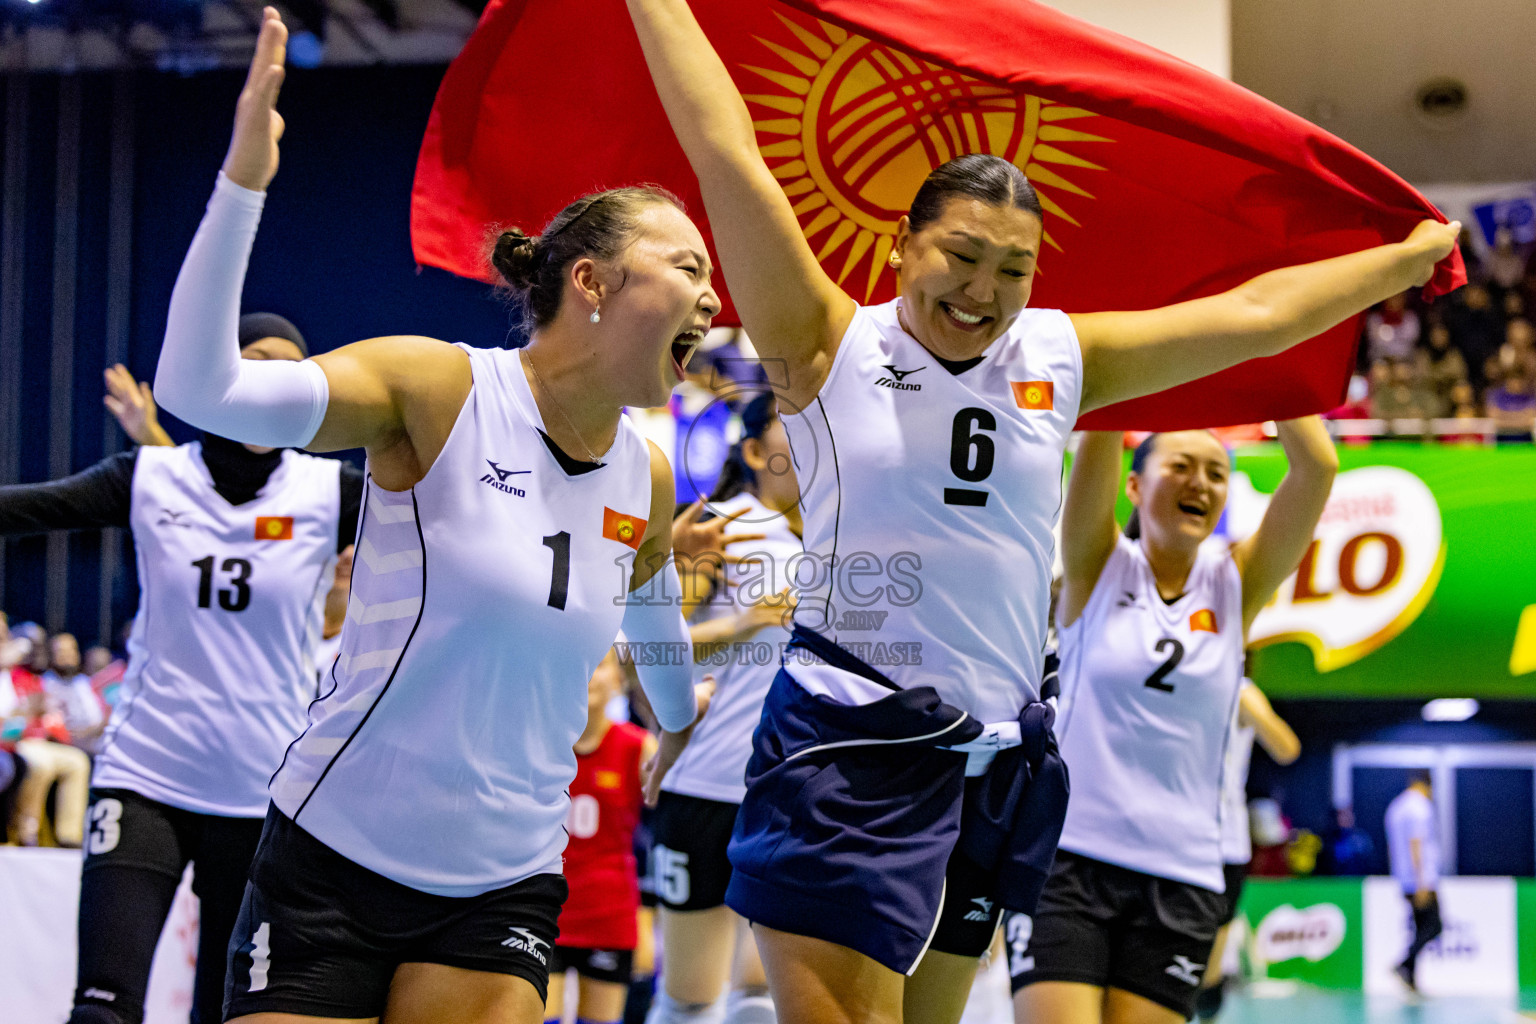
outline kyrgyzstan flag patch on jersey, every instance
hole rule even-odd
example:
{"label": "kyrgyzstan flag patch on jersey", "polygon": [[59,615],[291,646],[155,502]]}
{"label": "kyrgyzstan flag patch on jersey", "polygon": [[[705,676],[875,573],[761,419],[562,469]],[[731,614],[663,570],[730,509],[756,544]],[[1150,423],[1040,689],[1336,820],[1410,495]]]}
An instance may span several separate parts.
{"label": "kyrgyzstan flag patch on jersey", "polygon": [[294,520],[292,516],[257,516],[255,522],[254,540],[263,541],[283,541],[293,539],[293,526]]}
{"label": "kyrgyzstan flag patch on jersey", "polygon": [[1053,410],[1053,381],[1009,381],[1016,404],[1021,408],[1028,410]]}
{"label": "kyrgyzstan flag patch on jersey", "polygon": [[638,550],[647,525],[646,520],[635,516],[622,514],[604,506],[603,533],[604,538],[617,541],[633,549]]}
{"label": "kyrgyzstan flag patch on jersey", "polygon": [[1215,633],[1219,632],[1217,621],[1214,611],[1210,609],[1202,609],[1190,615],[1189,626],[1191,632],[1204,631]]}

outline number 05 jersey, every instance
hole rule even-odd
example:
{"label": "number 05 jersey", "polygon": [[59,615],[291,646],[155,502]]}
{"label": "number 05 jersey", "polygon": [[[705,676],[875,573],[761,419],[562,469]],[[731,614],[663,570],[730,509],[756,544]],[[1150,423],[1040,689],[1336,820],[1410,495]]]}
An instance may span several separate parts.
{"label": "number 05 jersey", "polygon": [[1120,535],[1080,618],[1059,632],[1064,712],[1056,727],[1061,752],[1071,773],[1072,791],[1059,848],[1097,860],[1221,893],[1224,889],[1221,831],[1223,778],[1242,677],[1243,653],[1241,578],[1225,544],[1202,545],[1181,597],[1169,604],[1162,599],[1140,543]]}
{"label": "number 05 jersey", "polygon": [[[900,326],[897,301],[856,310],[818,396],[801,411],[781,407],[801,491],[807,564],[797,567],[793,581],[800,593],[795,622],[832,638],[903,687],[931,685],[943,700],[987,722],[1011,721],[1038,694],[1065,446],[1078,414],[1083,366],[1075,330],[1063,312],[1027,309],[978,361],[949,370]],[[872,685],[840,669],[791,659],[786,668],[808,690],[841,697]]]}
{"label": "number 05 jersey", "polygon": [[131,485],[130,514],[142,597],[129,640],[129,665],[122,684],[124,696],[114,714],[93,774],[94,787],[127,789],[170,806],[204,814],[260,818],[266,813],[268,782],[289,743],[304,728],[306,704],[316,695],[313,653],[321,634],[324,598],[331,585],[341,505],[340,462],[288,451],[254,500],[235,506],[218,494],[197,442],[177,447],[140,448]]}

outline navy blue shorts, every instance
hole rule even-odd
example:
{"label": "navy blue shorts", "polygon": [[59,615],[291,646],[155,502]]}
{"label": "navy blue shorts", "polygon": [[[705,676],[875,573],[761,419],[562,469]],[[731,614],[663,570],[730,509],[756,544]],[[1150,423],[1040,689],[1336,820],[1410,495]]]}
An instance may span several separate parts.
{"label": "navy blue shorts", "polygon": [[992,900],[995,878],[956,850],[965,791],[964,754],[916,742],[883,742],[878,738],[923,735],[917,723],[931,720],[940,700],[931,686],[901,690],[870,704],[850,707],[809,693],[781,669],[769,690],[747,771],[748,790],[727,849],[733,870],[725,902],[751,922],[849,947],[900,973],[910,974],[928,948],[978,957],[993,939],[1001,913]]}

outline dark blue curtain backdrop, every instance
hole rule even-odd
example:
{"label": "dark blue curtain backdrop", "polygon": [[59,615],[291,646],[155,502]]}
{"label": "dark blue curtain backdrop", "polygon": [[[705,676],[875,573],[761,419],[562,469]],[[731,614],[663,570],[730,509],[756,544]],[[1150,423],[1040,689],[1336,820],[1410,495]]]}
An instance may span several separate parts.
{"label": "dark blue curtain backdrop", "polygon": [[[414,265],[408,242],[409,198],[416,153],[443,67],[290,71],[280,106],[287,122],[280,173],[272,186],[248,275],[244,309],[277,311],[298,323],[314,352],[381,334],[419,334],[484,346],[505,345],[514,318],[507,303],[487,286]],[[108,222],[115,89],[131,88],[133,121],[131,308],[125,362],[142,379],[152,378],[163,332],[166,305],[182,258],[200,218],[227,144],[233,107],[244,73],[218,72],[191,77],[141,72],[127,82],[109,75],[80,75],[78,221],[73,333],[72,472],[124,446],[120,434],[109,433],[101,400],[107,312]],[[49,413],[55,322],[53,270],[55,239],[61,77],[33,75],[0,78],[5,95],[22,88],[26,96],[24,238],[19,405],[9,434],[19,449],[15,482],[49,479]],[[101,541],[95,534],[71,536],[65,625],[87,643],[98,639]],[[0,606],[15,620],[45,618],[44,539],[28,538],[7,543]],[[126,555],[113,587],[114,630],[132,617],[138,596],[131,557]],[[166,416],[165,423],[177,441],[194,438],[195,432]],[[508,153],[508,159],[537,159],[530,153]]]}
{"label": "dark blue curtain backdrop", "polygon": [[[1298,761],[1289,767],[1278,767],[1261,749],[1255,748],[1248,788],[1250,796],[1275,796],[1295,827],[1326,836],[1333,827],[1332,788],[1334,747],[1338,744],[1382,743],[1440,745],[1529,742],[1536,740],[1536,701],[1486,701],[1474,719],[1457,723],[1426,723],[1421,716],[1423,701],[1380,700],[1274,701],[1275,709],[1296,731],[1304,749]],[[1536,842],[1530,774],[1499,769],[1462,769],[1458,774],[1458,848],[1461,874],[1529,874],[1536,863],[1532,853]],[[1387,865],[1382,817],[1387,802],[1404,788],[1409,774],[1407,769],[1368,768],[1355,771],[1355,812],[1358,826],[1370,835],[1375,845],[1374,873],[1386,873]]]}

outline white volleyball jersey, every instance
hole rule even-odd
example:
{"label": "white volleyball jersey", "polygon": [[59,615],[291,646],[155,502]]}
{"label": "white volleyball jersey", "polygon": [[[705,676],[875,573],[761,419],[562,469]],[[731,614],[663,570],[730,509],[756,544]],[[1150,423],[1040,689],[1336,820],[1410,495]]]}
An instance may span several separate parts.
{"label": "white volleyball jersey", "polygon": [[92,785],[102,788],[124,788],[173,807],[221,816],[262,817],[268,805],[267,784],[289,744],[305,725],[305,708],[316,692],[313,652],[321,634],[324,599],[332,580],[341,507],[340,462],[288,450],[255,499],[235,507],[217,493],[198,444],[140,448],[132,480],[130,520],[135,543],[141,598],[128,643],[129,661],[117,706],[96,759]]}
{"label": "white volleyball jersey", "polygon": [[[1227,864],[1247,864],[1252,858],[1252,847],[1247,804],[1246,789],[1255,737],[1254,727],[1241,725],[1240,715],[1235,708],[1231,729],[1223,778],[1222,813],[1221,821],[1223,862]],[[1239,691],[1255,684],[1244,679]]]}
{"label": "white volleyball jersey", "polygon": [[[781,653],[791,637],[787,629],[772,625],[715,653],[707,662],[695,666],[696,681],[706,673],[715,676],[716,692],[708,711],[694,731],[689,743],[664,779],[663,790],[697,798],[739,804],[745,799],[745,770],[768,689],[778,671]],[[790,576],[797,560],[803,558],[803,546],[783,515],[769,510],[749,493],[716,504],[723,511],[748,510],[736,522],[738,532],[762,532],[765,539],[733,545],[730,553],[752,561],[726,565],[720,587],[696,617],[696,622],[737,615],[744,609],[791,586]]]}
{"label": "white volleyball jersey", "polygon": [[1062,687],[1072,693],[1067,712],[1055,726],[1061,751],[1071,774],[1072,792],[1059,848],[1140,872],[1222,892],[1221,807],[1226,750],[1242,677],[1241,576],[1225,548],[1202,547],[1180,598],[1169,604],[1162,599],[1140,543],[1120,536],[1080,618],[1060,630]]}
{"label": "white volleyball jersey", "polygon": [[650,510],[649,448],[626,418],[599,469],[568,475],[539,434],[543,425],[516,352],[467,348],[474,383],[443,449],[423,479],[408,491],[388,492],[369,479],[358,534],[349,605],[331,689],[311,708],[309,726],[288,752],[270,790],[277,806],[317,839],[358,864],[418,890],[448,896],[476,895],[561,867],[569,784],[577,772],[573,745],[587,722],[587,681],[619,630],[635,554]]}
{"label": "white volleyball jersey", "polygon": [[[987,721],[1011,721],[1038,692],[1054,551],[1053,527],[1060,510],[1064,449],[1078,414],[1082,374],[1080,349],[1072,323],[1062,311],[1028,310],[968,369],[952,374],[900,326],[895,302],[857,309],[818,396],[798,413],[782,410],[803,498],[806,550],[817,557],[796,574],[801,593],[795,621],[833,639],[905,688],[931,684],[943,700]],[[796,656],[787,668],[812,693],[884,695],[858,676]]]}

